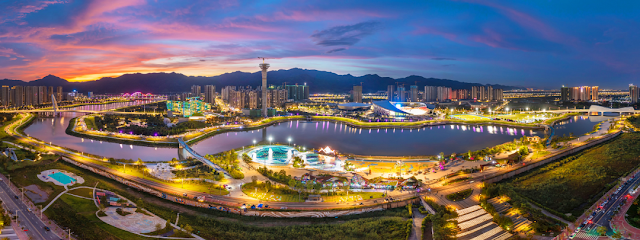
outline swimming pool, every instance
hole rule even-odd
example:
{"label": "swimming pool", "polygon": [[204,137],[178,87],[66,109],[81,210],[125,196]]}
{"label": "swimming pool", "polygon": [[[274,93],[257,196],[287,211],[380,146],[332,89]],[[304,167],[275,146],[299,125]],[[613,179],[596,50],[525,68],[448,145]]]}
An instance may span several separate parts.
{"label": "swimming pool", "polygon": [[53,178],[59,182],[65,185],[66,185],[75,181],[74,179],[65,174],[61,172],[58,172],[48,175],[49,177]]}

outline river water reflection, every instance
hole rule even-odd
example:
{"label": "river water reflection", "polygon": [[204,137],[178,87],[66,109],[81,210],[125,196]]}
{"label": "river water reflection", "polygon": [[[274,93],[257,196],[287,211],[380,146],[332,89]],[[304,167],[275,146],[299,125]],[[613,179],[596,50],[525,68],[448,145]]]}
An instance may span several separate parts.
{"label": "river water reflection", "polygon": [[[281,143],[287,143],[291,137],[291,145],[295,144],[310,148],[329,147],[343,153],[350,153],[362,155],[378,155],[395,156],[418,155],[434,155],[442,152],[449,154],[454,152],[463,153],[496,145],[524,136],[543,136],[543,130],[534,131],[516,128],[485,126],[459,125],[448,125],[429,127],[418,129],[367,129],[353,128],[344,124],[320,121],[294,121],[277,124],[258,130],[239,132],[230,132],[214,136],[195,144],[192,148],[197,152],[203,154],[215,153],[253,144],[253,141],[269,141]],[[64,113],[62,117],[37,119],[31,126],[25,129],[25,133],[44,141],[85,152],[107,157],[130,159],[141,159],[145,161],[166,161],[177,156],[177,148],[146,147],[114,143],[80,138],[68,135],[65,132],[70,119],[80,115],[76,113]],[[560,135],[572,132],[576,135],[581,135],[591,130],[596,123],[608,118],[598,117],[577,116],[556,126],[556,134]]]}

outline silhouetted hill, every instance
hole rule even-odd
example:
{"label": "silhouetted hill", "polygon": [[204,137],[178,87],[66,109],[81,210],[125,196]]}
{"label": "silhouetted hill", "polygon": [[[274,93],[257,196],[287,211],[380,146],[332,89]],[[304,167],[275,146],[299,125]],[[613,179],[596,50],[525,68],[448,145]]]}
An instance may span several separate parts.
{"label": "silhouetted hill", "polygon": [[[117,77],[106,77],[95,81],[79,82],[70,82],[66,80],[52,75],[30,82],[25,82],[17,80],[0,79],[0,84],[12,86],[18,85],[33,86],[63,86],[64,91],[70,91],[74,89],[80,92],[109,93],[139,92],[166,93],[173,93],[189,91],[192,85],[215,85],[217,91],[225,86],[245,86],[249,85],[255,87],[261,84],[261,72],[250,73],[238,71],[211,77],[195,76],[187,76],[177,73],[169,73],[127,74]],[[363,92],[386,91],[388,85],[394,85],[398,82],[403,83],[407,89],[416,82],[422,91],[426,85],[433,86],[446,86],[455,89],[469,89],[473,86],[483,86],[483,84],[461,82],[447,79],[426,78],[414,75],[397,79],[370,74],[358,77],[350,75],[340,75],[331,72],[293,68],[294,69],[272,71],[268,72],[268,83],[276,85],[289,84],[309,84],[311,93],[341,93],[350,91],[353,85],[363,84]],[[517,88],[512,86],[492,85],[496,88],[502,88],[506,90]]]}

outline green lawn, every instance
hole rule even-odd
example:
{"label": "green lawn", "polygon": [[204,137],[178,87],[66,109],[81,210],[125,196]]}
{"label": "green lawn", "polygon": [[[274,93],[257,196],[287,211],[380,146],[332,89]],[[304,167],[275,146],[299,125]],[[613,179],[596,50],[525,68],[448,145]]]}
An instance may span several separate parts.
{"label": "green lawn", "polygon": [[545,156],[551,152],[544,150],[541,151],[535,151],[533,155],[532,154],[532,158],[533,160],[538,159]]}
{"label": "green lawn", "polygon": [[50,216],[55,214],[48,211],[44,211],[50,218],[65,221],[75,221],[67,219],[72,218],[82,221],[82,225],[71,224],[69,225],[64,225],[71,228],[74,235],[78,235],[82,239],[113,239],[130,240],[141,239],[141,237],[110,225],[104,222],[94,215],[98,209],[95,205],[92,200],[83,199],[68,195],[63,195],[52,205],[56,214],[64,214],[64,216]]}
{"label": "green lawn", "polygon": [[554,118],[558,116],[558,114],[550,113],[535,113],[531,114],[523,113],[518,113],[514,114],[496,115],[492,116],[498,118],[508,119],[516,121],[520,121],[527,120],[527,118],[532,119],[536,117],[536,116],[539,117]]}
{"label": "green lawn", "polygon": [[323,196],[324,201],[327,202],[351,201],[358,200],[364,200],[369,199],[382,198],[384,194],[383,192],[350,192],[348,197],[345,193],[340,193],[340,196]]}
{"label": "green lawn", "polygon": [[140,170],[130,166],[126,168],[126,172],[122,165],[110,165],[109,163],[108,167],[112,168],[112,169],[120,171],[130,175],[142,178],[167,185],[188,190],[195,191],[217,195],[225,195],[229,193],[228,190],[219,190],[215,188],[211,188],[212,183],[206,183],[185,181],[184,183],[180,182],[171,182],[165,181],[146,175]]}
{"label": "green lawn", "polygon": [[468,189],[446,195],[445,197],[449,200],[452,201],[460,201],[465,199],[469,197],[473,193],[473,189]]}
{"label": "green lawn", "polygon": [[74,196],[66,195],[62,195],[57,201],[63,201],[75,209],[76,212],[84,215],[88,214],[89,215],[93,215],[98,209],[95,205],[93,201],[91,200],[80,198]]}
{"label": "green lawn", "polygon": [[87,127],[87,129],[92,130],[99,130],[96,125],[95,122],[95,117],[93,116],[89,116],[84,118],[84,121]]}
{"label": "green lawn", "polygon": [[[267,192],[260,187],[256,188],[251,182],[243,185],[242,191],[249,196],[258,199],[268,201],[293,202],[304,202],[308,195],[314,193],[307,193],[303,192],[299,195],[296,191],[291,190],[287,188],[279,188],[271,189]],[[382,198],[384,193],[380,192],[349,192],[348,197],[345,191],[340,191],[336,193],[330,193],[329,195],[321,194],[324,202],[356,201],[374,198]]]}
{"label": "green lawn", "polygon": [[570,213],[574,216],[578,216],[604,193],[615,185],[617,179],[636,169],[640,163],[640,147],[640,133],[628,133],[606,143],[540,167],[510,179],[499,184],[506,188],[511,188],[519,194],[560,213]]}
{"label": "green lawn", "polygon": [[458,114],[449,116],[451,118],[463,120],[468,121],[482,121],[491,120],[487,117],[481,116],[469,114]]}
{"label": "green lawn", "polygon": [[45,205],[55,197],[59,194],[64,191],[64,187],[56,185],[50,182],[44,182],[38,179],[36,175],[45,170],[51,169],[55,169],[48,166],[55,166],[59,165],[50,161],[39,161],[34,164],[25,165],[21,168],[17,168],[8,169],[3,167],[4,171],[8,172],[8,176],[11,176],[11,181],[19,187],[25,187],[31,185],[37,185],[42,190],[46,192],[49,196],[47,201],[41,204]]}
{"label": "green lawn", "polygon": [[89,198],[93,198],[93,189],[91,188],[77,188],[79,189],[74,189],[67,192],[68,193],[80,196]]}

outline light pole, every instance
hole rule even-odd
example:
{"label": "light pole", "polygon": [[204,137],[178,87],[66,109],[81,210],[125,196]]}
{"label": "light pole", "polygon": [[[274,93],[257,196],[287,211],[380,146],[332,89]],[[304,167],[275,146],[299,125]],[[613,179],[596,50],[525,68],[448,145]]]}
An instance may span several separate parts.
{"label": "light pole", "polygon": [[269,137],[269,142],[271,146],[272,142],[273,138],[271,137]]}
{"label": "light pole", "polygon": [[256,145],[256,140],[254,138],[253,142],[255,148]]}
{"label": "light pole", "polygon": [[289,145],[291,145],[291,141],[292,141],[291,137],[289,137],[288,140]]}

